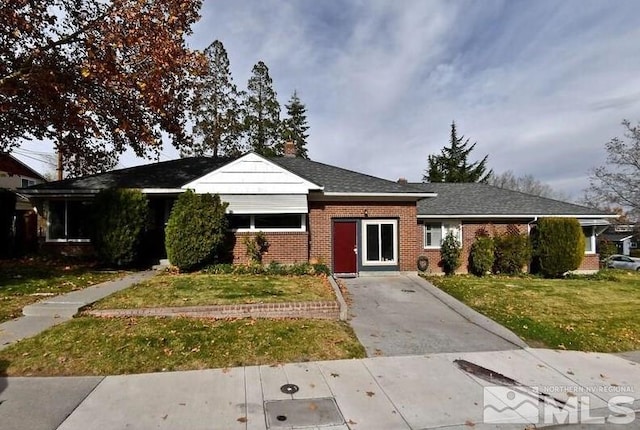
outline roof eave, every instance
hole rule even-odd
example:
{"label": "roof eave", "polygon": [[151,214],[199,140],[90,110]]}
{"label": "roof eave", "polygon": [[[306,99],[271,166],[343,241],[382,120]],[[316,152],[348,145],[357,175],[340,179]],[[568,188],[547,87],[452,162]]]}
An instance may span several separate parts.
{"label": "roof eave", "polygon": [[542,214],[544,215],[536,214],[418,214],[418,219],[429,219],[452,218],[463,218],[484,219],[495,218],[502,219],[525,218],[542,218],[546,217],[567,218],[617,218],[619,215],[609,214],[604,215],[602,214],[580,215],[572,214]]}

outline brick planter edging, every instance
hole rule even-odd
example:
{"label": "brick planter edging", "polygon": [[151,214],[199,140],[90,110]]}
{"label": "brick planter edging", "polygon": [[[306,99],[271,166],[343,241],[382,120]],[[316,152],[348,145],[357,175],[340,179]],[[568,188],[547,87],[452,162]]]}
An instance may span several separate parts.
{"label": "brick planter edging", "polygon": [[233,318],[296,318],[329,319],[340,320],[341,309],[337,301],[313,301],[306,302],[261,303],[182,307],[145,308],[127,309],[87,310],[84,314],[100,317],[137,317],[141,316],[174,317],[210,318],[218,319]]}

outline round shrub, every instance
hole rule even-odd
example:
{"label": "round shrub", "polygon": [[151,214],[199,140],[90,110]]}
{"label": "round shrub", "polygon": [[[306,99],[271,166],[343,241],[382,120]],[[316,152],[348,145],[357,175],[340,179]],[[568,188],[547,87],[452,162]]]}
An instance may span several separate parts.
{"label": "round shrub", "polygon": [[462,248],[460,243],[453,233],[454,232],[449,232],[445,237],[442,243],[440,251],[443,268],[446,275],[452,275],[460,265],[460,260]]}
{"label": "round shrub", "polygon": [[139,190],[125,189],[106,189],[96,195],[91,209],[93,224],[93,246],[100,260],[106,264],[118,266],[127,266],[136,262],[139,254],[141,238],[147,222],[148,212],[148,203],[146,198]]}
{"label": "round shrub", "polygon": [[495,258],[494,251],[494,241],[490,236],[484,235],[480,235],[476,237],[470,249],[469,262],[469,268],[471,273],[478,276],[483,276],[492,270]]}
{"label": "round shrub", "polygon": [[559,277],[568,271],[577,269],[580,265],[584,256],[585,248],[585,238],[581,227],[577,219],[573,218],[540,218],[532,234],[536,266],[545,277]]}
{"label": "round shrub", "polygon": [[529,240],[526,234],[521,234],[512,232],[494,236],[494,254],[495,258],[493,268],[494,273],[508,274],[512,275],[521,273],[523,268],[529,265],[531,258],[531,248]]}
{"label": "round shrub", "polygon": [[172,209],[165,232],[165,244],[168,258],[170,262],[182,271],[194,270],[212,261],[222,247],[227,233],[227,220],[225,214],[228,204],[221,201],[218,195],[202,194],[196,194],[189,190],[179,196]]}

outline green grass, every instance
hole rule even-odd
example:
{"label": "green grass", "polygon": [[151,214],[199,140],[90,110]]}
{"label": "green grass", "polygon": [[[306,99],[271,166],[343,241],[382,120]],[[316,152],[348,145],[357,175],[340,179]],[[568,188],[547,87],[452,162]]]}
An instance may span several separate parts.
{"label": "green grass", "polygon": [[197,273],[195,274],[163,274],[119,292],[94,304],[92,309],[125,309],[149,307],[195,306],[246,303],[334,300],[335,296],[325,276],[286,276],[222,274],[216,275]]}
{"label": "green grass", "polygon": [[576,276],[565,279],[546,279],[529,276],[516,277],[494,276],[480,278],[471,276],[431,277],[426,278],[439,288],[473,308],[510,329],[531,345],[573,350],[607,352],[615,352],[640,349],[640,273],[617,270],[606,270],[595,276]]}
{"label": "green grass", "polygon": [[90,264],[70,264],[64,261],[39,259],[0,260],[0,323],[21,316],[23,307],[37,301],[45,299],[49,296],[61,294],[85,288],[92,285],[122,276],[122,272],[106,272],[97,270],[95,266]]}
{"label": "green grass", "polygon": [[0,352],[0,372],[11,376],[104,375],[185,370],[317,360],[359,358],[365,357],[365,351],[348,325],[342,322],[318,320],[249,320],[219,321],[184,318],[110,318],[79,317],[50,329],[34,337],[19,342]]}

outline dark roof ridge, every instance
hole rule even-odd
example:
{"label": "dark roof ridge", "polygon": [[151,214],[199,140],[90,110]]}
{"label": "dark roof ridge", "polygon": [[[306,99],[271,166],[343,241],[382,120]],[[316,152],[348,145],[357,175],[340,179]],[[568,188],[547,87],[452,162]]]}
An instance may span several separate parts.
{"label": "dark roof ridge", "polygon": [[[410,183],[405,184],[379,177],[364,173],[359,172],[338,166],[300,157],[292,157],[279,156],[275,157],[271,157],[267,158],[267,159],[275,162],[282,167],[294,174],[302,177],[305,179],[315,183],[315,181],[297,172],[292,172],[285,166],[277,162],[277,160],[288,160],[286,159],[304,160],[304,162],[309,162],[317,164],[331,168],[336,169],[353,174],[370,178],[377,180],[386,182],[408,188],[409,192],[423,192],[425,191],[415,188],[411,187]],[[325,185],[323,184],[316,184],[319,185]]]}

